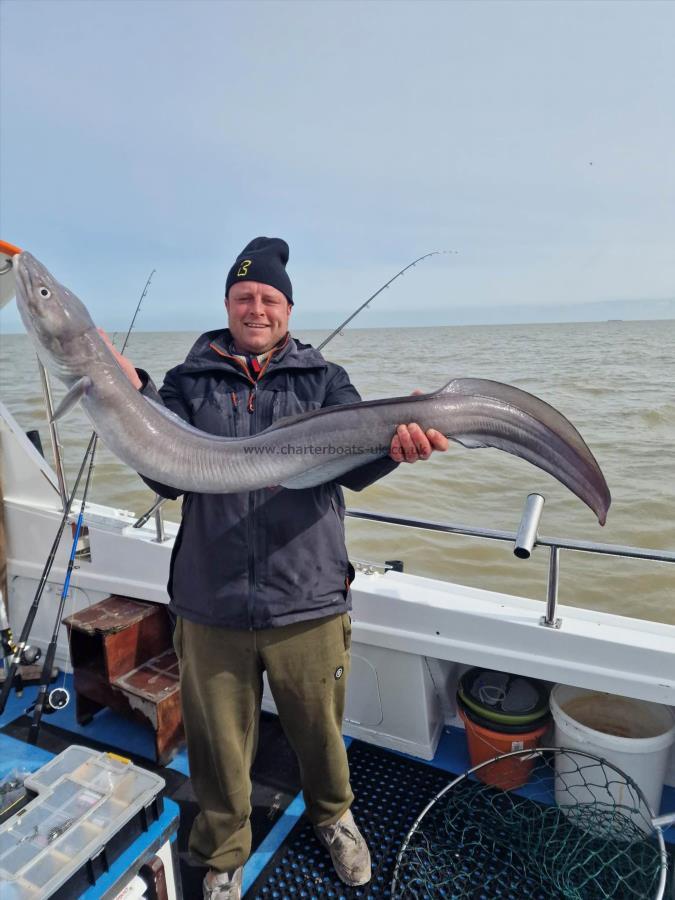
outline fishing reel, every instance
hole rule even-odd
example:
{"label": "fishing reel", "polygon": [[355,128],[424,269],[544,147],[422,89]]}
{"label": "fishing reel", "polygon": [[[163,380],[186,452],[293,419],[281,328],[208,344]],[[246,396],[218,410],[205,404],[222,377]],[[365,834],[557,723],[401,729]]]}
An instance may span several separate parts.
{"label": "fishing reel", "polygon": [[28,645],[21,650],[20,659],[20,664],[28,666],[33,665],[40,660],[42,656],[42,652],[40,648]]}
{"label": "fishing reel", "polygon": [[41,655],[41,649],[24,644],[23,648],[15,642],[5,608],[5,601],[2,589],[0,587],[0,647],[5,658],[14,658],[18,657],[17,661],[19,665],[24,665],[28,666],[32,665],[40,659]]}
{"label": "fishing reel", "polygon": [[14,640],[11,630],[9,628],[0,630],[0,643],[4,656],[8,658],[18,656],[18,665],[29,666],[34,665],[42,656],[41,648],[27,645],[20,649]]}
{"label": "fishing reel", "polygon": [[[49,692],[46,699],[42,713],[46,715],[52,714],[65,708],[70,703],[70,695],[68,690],[63,687],[56,687]],[[24,711],[27,716],[35,710],[37,704],[37,700]]]}
{"label": "fishing reel", "polygon": [[0,630],[0,644],[4,657],[10,657],[15,655],[18,649],[13,639],[11,629],[8,628]]}
{"label": "fishing reel", "polygon": [[47,706],[44,712],[51,713],[61,710],[66,707],[70,701],[70,695],[66,688],[58,687],[49,692],[47,700]]}

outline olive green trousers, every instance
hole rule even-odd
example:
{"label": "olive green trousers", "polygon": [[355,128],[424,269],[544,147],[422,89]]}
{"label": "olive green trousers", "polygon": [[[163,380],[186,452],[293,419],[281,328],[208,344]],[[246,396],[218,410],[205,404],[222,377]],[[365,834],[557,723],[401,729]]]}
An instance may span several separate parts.
{"label": "olive green trousers", "polygon": [[283,729],[298,758],[305,803],[309,817],[316,824],[333,824],[350,807],[352,800],[347,757],[341,731],[350,658],[351,626],[349,615],[345,614],[264,630],[250,631],[200,625],[179,617],[173,638],[180,665],[181,696],[191,779],[200,810],[190,834],[189,848],[196,860],[219,871],[231,872],[245,862],[251,852],[251,767],[256,753],[264,670],[267,675]]}

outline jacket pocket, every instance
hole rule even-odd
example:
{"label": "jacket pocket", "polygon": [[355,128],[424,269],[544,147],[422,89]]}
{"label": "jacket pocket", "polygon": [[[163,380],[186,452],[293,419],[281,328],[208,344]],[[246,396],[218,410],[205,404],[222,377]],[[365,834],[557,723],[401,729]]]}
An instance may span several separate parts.
{"label": "jacket pocket", "polygon": [[190,400],[190,423],[195,427],[210,434],[227,437],[237,437],[239,430],[239,418],[241,405],[247,403],[233,391],[218,391],[206,397],[197,397]]}
{"label": "jacket pocket", "polygon": [[272,406],[272,417],[273,421],[283,418],[295,416],[321,408],[321,401],[312,399],[302,399],[291,391],[275,391]]}

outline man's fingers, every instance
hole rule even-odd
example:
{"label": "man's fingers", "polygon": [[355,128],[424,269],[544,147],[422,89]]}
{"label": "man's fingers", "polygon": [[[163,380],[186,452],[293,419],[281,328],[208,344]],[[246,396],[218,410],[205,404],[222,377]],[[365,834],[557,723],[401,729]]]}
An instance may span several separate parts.
{"label": "man's fingers", "polygon": [[407,425],[399,425],[390,445],[390,457],[397,462],[404,462],[412,463],[422,459],[428,459],[434,451],[446,451],[448,447],[448,439],[440,432],[434,429],[430,429],[425,433],[417,423],[411,423]]}
{"label": "man's fingers", "polygon": [[417,458],[426,459],[431,455],[432,449],[430,442],[425,434],[417,423],[412,423],[408,425],[408,432],[417,453]]}
{"label": "man's fingers", "polygon": [[402,452],[400,441],[397,434],[395,434],[391,441],[390,450],[390,456],[394,461],[398,462],[402,462],[404,459],[403,450]]}
{"label": "man's fingers", "polygon": [[446,436],[434,429],[429,429],[426,433],[426,437],[427,437],[433,450],[440,451],[447,451],[449,446],[449,442]]}
{"label": "man's fingers", "polygon": [[403,453],[406,462],[414,462],[421,458],[425,458],[430,452],[430,445],[419,426],[412,422],[409,426],[403,425],[398,426],[397,433]]}
{"label": "man's fingers", "polygon": [[416,460],[417,456],[417,452],[407,426],[403,425],[399,425],[397,431],[404,458],[406,462],[412,462]]}

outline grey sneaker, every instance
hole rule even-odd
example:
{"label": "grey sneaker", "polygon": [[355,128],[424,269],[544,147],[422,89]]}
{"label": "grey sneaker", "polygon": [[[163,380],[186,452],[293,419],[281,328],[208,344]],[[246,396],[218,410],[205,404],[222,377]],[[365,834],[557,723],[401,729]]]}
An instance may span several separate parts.
{"label": "grey sneaker", "polygon": [[331,825],[314,827],[315,833],[322,844],[328,849],[336,872],[341,880],[349,886],[360,886],[371,880],[371,856],[365,840],[355,823],[351,810],[347,810],[337,822]]}
{"label": "grey sneaker", "polygon": [[203,900],[241,900],[243,868],[239,867],[230,875],[227,873],[219,873],[212,869],[206,875],[203,882]]}

